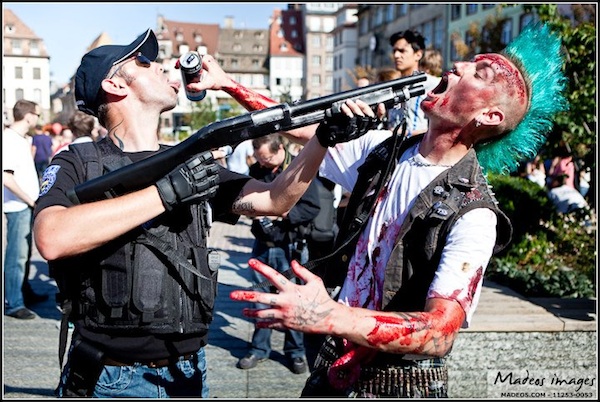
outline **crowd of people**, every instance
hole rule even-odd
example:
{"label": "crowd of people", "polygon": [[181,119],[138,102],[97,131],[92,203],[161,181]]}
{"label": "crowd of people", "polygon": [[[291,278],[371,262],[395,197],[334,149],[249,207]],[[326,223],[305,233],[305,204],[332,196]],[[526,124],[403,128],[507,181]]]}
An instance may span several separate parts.
{"label": "crowd of people", "polygon": [[[461,328],[468,327],[478,303],[484,272],[492,256],[510,243],[512,227],[486,182],[485,172],[508,173],[537,154],[556,114],[566,108],[559,38],[543,25],[530,25],[500,53],[480,54],[470,61],[455,62],[451,71],[440,74],[436,52],[425,47],[425,37],[408,29],[389,37],[396,75],[405,76],[427,69],[426,93],[400,104],[397,121],[381,104],[374,110],[361,100],[347,100],[339,113],[327,117],[321,123],[252,140],[252,155],[240,148],[238,168],[228,170],[227,153],[202,152],[172,166],[155,183],[105,199],[77,200],[70,191],[82,183],[171,149],[156,136],[160,113],[175,108],[182,82],[165,79],[162,65],[155,62],[160,48],[151,28],[127,45],[99,46],[83,55],[75,77],[76,113],[67,127],[77,139],[55,151],[39,178],[31,143],[25,138],[41,117],[39,105],[22,100],[14,108],[15,123],[3,132],[4,209],[9,226],[5,275],[5,314],[21,319],[36,318],[25,306],[21,292],[33,237],[41,256],[47,260],[59,288],[62,310],[74,329],[56,392],[58,397],[210,397],[205,349],[216,297],[218,259],[207,245],[211,221],[235,224],[241,215],[251,217],[255,242],[249,265],[256,273],[256,284],[269,283],[260,289],[232,291],[230,299],[256,304],[242,313],[255,321],[255,333],[247,355],[238,361],[238,368],[250,369],[269,356],[271,330],[286,331],[284,350],[294,374],[308,370],[303,336],[317,336],[319,347],[301,397],[449,397],[446,359]],[[348,194],[331,249],[312,256],[302,228],[314,220],[323,207],[314,187],[320,178]],[[209,55],[203,57],[203,80],[186,85],[191,91],[223,90],[249,111],[274,106],[277,102],[240,85]],[[106,135],[94,139],[92,121],[106,128]],[[291,153],[282,139],[300,145]],[[382,128],[384,118],[396,124]],[[28,175],[20,185],[22,171]]]}

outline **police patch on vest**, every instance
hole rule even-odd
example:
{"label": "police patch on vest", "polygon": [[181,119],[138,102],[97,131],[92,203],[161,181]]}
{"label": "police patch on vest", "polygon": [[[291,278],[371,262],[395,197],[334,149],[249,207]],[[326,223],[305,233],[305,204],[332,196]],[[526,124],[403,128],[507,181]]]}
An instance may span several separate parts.
{"label": "police patch on vest", "polygon": [[57,173],[60,169],[60,166],[56,165],[50,165],[44,172],[42,178],[40,186],[40,191],[39,196],[42,196],[48,192],[55,182]]}

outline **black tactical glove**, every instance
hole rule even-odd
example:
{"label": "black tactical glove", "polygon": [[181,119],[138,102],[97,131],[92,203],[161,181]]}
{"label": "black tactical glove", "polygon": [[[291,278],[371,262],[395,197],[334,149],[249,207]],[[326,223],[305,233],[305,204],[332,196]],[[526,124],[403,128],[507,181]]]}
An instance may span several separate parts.
{"label": "black tactical glove", "polygon": [[327,117],[317,128],[316,135],[320,143],[324,147],[331,147],[338,143],[346,142],[358,138],[363,135],[368,131],[377,127],[380,121],[375,117],[359,116],[348,117],[345,113],[337,113],[331,117]]}
{"label": "black tactical glove", "polygon": [[165,208],[170,212],[177,204],[193,201],[202,201],[213,197],[216,193],[218,187],[219,179],[218,173],[219,168],[213,161],[212,153],[208,151],[195,156],[179,166],[164,177],[157,181],[156,185]]}

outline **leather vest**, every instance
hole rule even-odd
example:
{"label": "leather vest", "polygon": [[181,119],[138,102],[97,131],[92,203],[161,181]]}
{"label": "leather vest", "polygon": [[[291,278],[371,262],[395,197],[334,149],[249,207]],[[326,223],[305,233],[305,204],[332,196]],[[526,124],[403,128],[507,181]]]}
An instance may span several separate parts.
{"label": "leather vest", "polygon": [[[217,266],[210,264],[206,241],[208,230],[206,205],[201,203],[197,205],[182,206],[160,216],[96,249],[75,257],[51,262],[51,270],[57,279],[60,295],[72,303],[72,320],[83,319],[86,328],[136,335],[171,333],[205,333],[211,320],[217,289]],[[71,145],[72,150],[81,160],[88,180],[132,162],[109,139],[97,142]]]}
{"label": "leather vest", "polygon": [[[453,224],[463,215],[474,208],[489,208],[498,216],[497,236],[494,254],[507,247],[512,235],[512,226],[507,216],[500,210],[480,167],[474,149],[471,149],[460,161],[434,179],[419,195],[403,223],[386,267],[382,309],[398,311],[423,311],[427,292],[439,264],[447,236]],[[342,284],[347,272],[350,259],[355,251],[355,245],[359,234],[370,216],[380,189],[386,185],[400,155],[409,147],[419,141],[422,136],[418,135],[408,139],[401,144],[394,144],[394,135],[373,150],[359,170],[358,179],[349,201],[336,243],[336,252],[314,263],[318,273],[325,267],[325,271],[320,273],[329,290]]]}

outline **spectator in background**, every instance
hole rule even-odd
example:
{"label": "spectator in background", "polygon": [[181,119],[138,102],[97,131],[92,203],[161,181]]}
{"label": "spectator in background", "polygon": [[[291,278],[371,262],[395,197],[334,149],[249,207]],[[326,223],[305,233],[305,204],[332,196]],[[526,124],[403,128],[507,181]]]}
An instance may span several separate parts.
{"label": "spectator in background", "polygon": [[35,153],[34,160],[37,173],[39,178],[41,179],[43,172],[49,164],[52,154],[52,139],[49,132],[43,130],[43,126],[38,124],[35,128],[35,134],[32,139],[32,144],[35,148]]}
{"label": "spectator in background", "polygon": [[428,48],[420,61],[420,70],[432,76],[441,77],[443,69],[443,58],[441,52],[436,49]]}
{"label": "spectator in background", "polygon": [[540,187],[545,188],[546,184],[546,176],[544,163],[540,156],[536,155],[534,159],[526,164],[526,178],[538,184]]}
{"label": "spectator in background", "polygon": [[56,147],[53,154],[53,158],[55,156],[62,151],[66,149],[68,149],[69,144],[73,141],[74,137],[73,133],[71,129],[67,127],[68,128],[63,128],[63,129],[61,133],[58,137],[59,144]]}
{"label": "spectator in background", "polygon": [[370,85],[370,81],[368,77],[366,77],[362,76],[364,77],[359,77],[357,80],[356,85],[358,88],[363,87]]}
{"label": "spectator in background", "polygon": [[71,131],[73,135],[73,139],[71,143],[75,144],[79,143],[90,142],[94,141],[93,137],[96,126],[96,118],[88,114],[78,110],[71,117],[68,122],[68,127]]}
{"label": "spectator in background", "polygon": [[576,172],[575,165],[572,155],[566,143],[562,142],[560,147],[558,148],[556,156],[552,160],[550,167],[548,170],[548,187],[552,189],[552,180],[556,177],[560,177],[564,176],[563,180],[565,184],[575,189],[577,189],[575,182],[575,176]]}
{"label": "spectator in background", "polygon": [[254,155],[254,150],[252,146],[252,140],[248,139],[240,143],[236,146],[231,154],[227,160],[227,168],[232,171],[243,174],[248,175],[249,168],[252,164],[256,162]]}
{"label": "spectator in background", "polygon": [[[407,77],[419,71],[419,63],[426,53],[425,46],[425,39],[419,32],[408,30],[393,33],[390,37],[389,43],[392,47],[392,56],[394,63],[396,69],[400,72],[402,77]],[[406,116],[407,124],[407,137],[417,134],[426,132],[428,128],[428,121],[423,111],[420,107],[421,101],[427,96],[426,94],[438,85],[441,78],[427,74],[426,81],[422,83],[425,89],[425,94],[417,96],[411,98],[400,106]]]}
{"label": "spectator in background", "polygon": [[[307,245],[308,226],[317,215],[320,209],[319,195],[316,180],[313,180],[304,194],[285,216],[273,220],[268,217],[259,217],[253,220],[251,230],[255,238],[251,256],[271,266],[281,272],[287,271],[293,258],[305,264],[309,260],[310,251]],[[285,146],[282,137],[278,134],[271,134],[252,140],[252,144],[256,161],[249,169],[249,175],[254,178],[268,183],[272,181],[286,169],[294,158]],[[271,339],[272,330],[268,328],[261,328],[257,326],[254,330],[249,353],[238,361],[238,367],[242,369],[253,369],[258,363],[268,359],[271,352]],[[290,364],[291,371],[299,375],[307,371],[306,357],[303,333],[292,330],[284,330],[285,335],[283,351]],[[253,270],[253,278],[256,284],[263,282],[265,278]],[[256,308],[265,308],[263,304],[257,304]],[[268,291],[268,284],[263,290]]]}
{"label": "spectator in background", "polygon": [[3,210],[6,220],[6,245],[4,261],[4,314],[18,319],[33,319],[38,316],[26,307],[28,296],[31,302],[45,301],[49,296],[35,294],[31,288],[28,278],[29,264],[32,247],[32,214],[33,208],[38,198],[40,184],[31,150],[31,145],[27,137],[28,133],[37,123],[41,113],[39,105],[34,102],[26,100],[18,100],[13,107],[13,114],[14,122],[3,131],[2,139],[3,169]]}
{"label": "spectator in background", "polygon": [[548,192],[549,197],[558,212],[563,213],[570,213],[589,206],[582,194],[574,188],[566,183],[567,175],[555,176],[550,177],[550,188]]}

